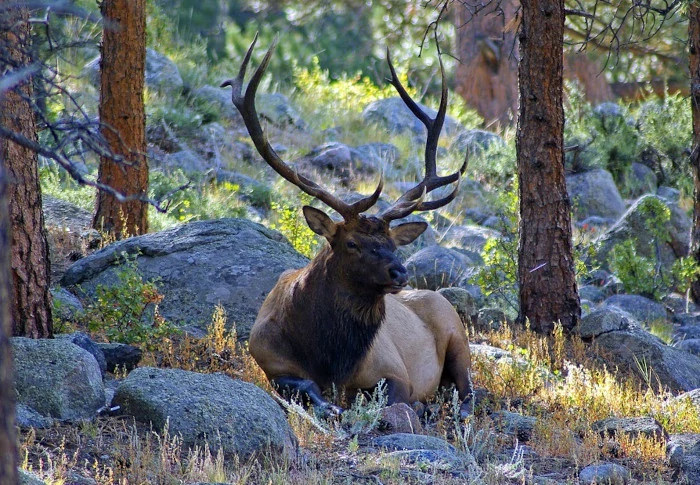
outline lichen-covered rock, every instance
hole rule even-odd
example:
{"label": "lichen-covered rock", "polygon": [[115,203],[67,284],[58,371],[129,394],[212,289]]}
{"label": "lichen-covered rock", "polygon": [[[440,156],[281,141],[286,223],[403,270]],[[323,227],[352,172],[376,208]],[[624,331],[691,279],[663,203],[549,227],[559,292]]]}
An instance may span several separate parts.
{"label": "lichen-covered rock", "polygon": [[264,299],[283,271],[307,265],[308,260],[293,249],[281,234],[249,221],[241,219],[220,219],[188,223],[163,231],[125,239],[112,244],[78,261],[67,270],[62,280],[63,286],[74,287],[85,297],[94,297],[98,285],[112,286],[118,283],[116,274],[126,255],[134,257],[137,270],[145,280],[157,280],[160,292],[165,296],[158,309],[164,318],[196,334],[202,334],[210,323],[215,306],[220,304],[226,309],[229,324],[235,323],[240,337],[246,338]]}
{"label": "lichen-covered rock", "polygon": [[203,374],[175,369],[163,369],[143,367],[133,370],[119,386],[114,397],[113,404],[121,407],[121,412],[133,416],[140,422],[151,423],[156,430],[161,430],[167,426],[171,434],[181,436],[185,447],[203,446],[206,441],[215,454],[221,448],[226,456],[237,455],[245,459],[270,453],[276,458],[291,459],[296,457],[298,443],[281,408],[269,395],[255,385],[230,378],[222,374]]}
{"label": "lichen-covered rock", "polygon": [[11,338],[15,371],[15,387],[18,402],[26,404],[44,416],[67,420],[91,419],[95,417],[97,410],[105,405],[105,395],[100,368],[93,355],[67,340],[59,339],[32,339],[21,337]]}

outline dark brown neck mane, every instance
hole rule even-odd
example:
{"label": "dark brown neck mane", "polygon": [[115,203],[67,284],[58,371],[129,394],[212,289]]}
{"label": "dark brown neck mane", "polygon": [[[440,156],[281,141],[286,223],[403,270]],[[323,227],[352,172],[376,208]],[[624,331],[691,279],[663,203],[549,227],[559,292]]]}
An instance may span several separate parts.
{"label": "dark brown neck mane", "polygon": [[299,344],[295,350],[303,361],[310,363],[308,367],[314,374],[314,380],[323,388],[329,388],[333,384],[342,386],[369,350],[385,316],[384,294],[361,293],[352,290],[340,280],[340,273],[333,259],[332,250],[326,246],[302,272],[294,288],[293,300],[294,312],[301,317],[296,320],[304,323],[303,335],[294,335]]}

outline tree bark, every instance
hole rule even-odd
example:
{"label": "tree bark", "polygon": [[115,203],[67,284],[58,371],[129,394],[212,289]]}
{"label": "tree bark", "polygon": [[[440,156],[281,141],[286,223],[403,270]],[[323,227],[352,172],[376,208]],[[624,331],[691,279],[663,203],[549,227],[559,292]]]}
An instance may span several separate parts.
{"label": "tree bark", "polygon": [[505,0],[501,2],[490,2],[478,12],[472,3],[455,2],[455,15],[457,31],[457,49],[459,62],[456,72],[456,92],[462,96],[470,107],[474,108],[484,118],[486,127],[496,124],[505,125],[512,124],[516,119],[518,98],[517,89],[517,51],[518,47],[513,29],[506,30],[508,23],[514,20],[518,4],[518,0]]}
{"label": "tree bark", "polygon": [[[9,210],[12,240],[11,259],[13,290],[13,302],[11,310],[12,334],[36,338],[52,337],[53,330],[49,284],[50,274],[48,246],[44,224],[38,170],[38,159],[37,154],[8,140],[0,139],[0,157],[3,161],[9,182]],[[25,67],[31,62],[29,54],[30,38],[29,14],[27,8],[11,7],[2,16],[0,30],[0,45],[5,51],[5,56],[9,61],[2,74]],[[37,140],[36,125],[31,103],[32,89],[31,81],[27,79],[5,94],[0,102],[0,122],[5,127],[23,135],[33,141]],[[1,4],[11,4],[10,0],[1,0]]]}
{"label": "tree bark", "polygon": [[[693,172],[694,185],[693,206],[693,224],[691,234],[691,254],[695,257],[696,261],[700,261],[700,5],[696,2],[690,2],[688,8],[688,32],[689,54],[690,91],[693,137],[690,161]],[[700,301],[700,280],[696,280],[691,287],[692,295],[695,301]]]}
{"label": "tree bark", "polygon": [[571,232],[570,205],[566,189],[563,150],[563,58],[564,0],[523,0],[519,37],[521,56],[519,67],[520,110],[516,142],[520,200],[519,244],[518,253],[518,276],[520,296],[520,321],[529,320],[532,329],[542,333],[550,332],[557,321],[566,329],[571,330],[578,324],[581,312],[575,277]]}
{"label": "tree bark", "polygon": [[[104,0],[101,5],[104,27],[101,54],[101,87],[99,111],[103,135],[108,142],[113,153],[124,158],[122,163],[109,157],[101,157],[97,180],[128,196],[148,195],[148,167],[146,155],[145,114],[144,100],[145,64],[145,0]],[[148,204],[135,199],[121,203],[108,193],[98,192],[93,227],[109,234],[116,239],[148,232]]]}
{"label": "tree bark", "polygon": [[12,362],[9,339],[12,329],[10,314],[10,309],[12,305],[11,294],[11,272],[10,255],[11,249],[10,226],[8,217],[7,190],[7,177],[1,162],[0,164],[0,483],[11,485],[18,483],[17,469],[18,461],[16,446],[14,389],[12,374]]}

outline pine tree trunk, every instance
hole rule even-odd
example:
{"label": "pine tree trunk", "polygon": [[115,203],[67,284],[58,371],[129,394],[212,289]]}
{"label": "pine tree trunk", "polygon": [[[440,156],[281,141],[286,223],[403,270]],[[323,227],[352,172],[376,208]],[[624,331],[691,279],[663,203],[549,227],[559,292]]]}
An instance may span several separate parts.
{"label": "pine tree trunk", "polygon": [[9,339],[12,329],[10,317],[11,297],[11,272],[10,257],[11,245],[7,198],[7,178],[1,162],[0,165],[0,484],[13,485],[17,483],[17,467],[18,463],[15,432],[15,409],[12,374],[12,362]]}
{"label": "pine tree trunk", "polygon": [[[695,2],[690,2],[688,8],[688,30],[690,85],[690,90],[693,136],[690,161],[694,176],[693,217],[693,224],[691,234],[691,254],[700,262],[700,6]],[[696,301],[700,301],[700,280],[696,280],[691,287],[692,296]]]}
{"label": "pine tree trunk", "polygon": [[518,6],[517,0],[507,0],[502,2],[489,4],[479,12],[474,12],[474,4],[468,7],[460,2],[455,3],[455,15],[457,31],[457,49],[459,62],[456,72],[456,92],[462,96],[469,106],[475,109],[484,119],[487,127],[494,124],[509,125],[515,121],[517,114],[517,51],[518,47],[513,30],[505,31],[509,22],[513,20]]}
{"label": "pine tree trunk", "polygon": [[[42,208],[38,169],[38,158],[36,153],[6,140],[0,140],[1,157],[4,162],[9,183],[9,209],[12,239],[11,261],[13,285],[12,334],[36,338],[52,337],[53,330],[51,314],[49,253]],[[30,29],[28,21],[29,13],[25,8],[9,8],[4,14],[0,31],[0,43],[12,65],[5,66],[5,72],[23,67],[29,63]],[[5,92],[0,105],[0,122],[7,128],[23,135],[33,141],[37,140],[36,125],[30,99],[32,95],[31,81],[27,79],[11,91]]]}
{"label": "pine tree trunk", "polygon": [[[125,195],[148,195],[148,169],[146,153],[144,91],[145,73],[145,0],[104,0],[101,5],[104,24],[101,58],[100,120],[103,125],[102,134],[108,142],[114,154],[123,156],[124,164],[107,157],[101,158],[98,176],[98,181],[111,187]],[[108,234],[117,239],[127,236],[142,234],[148,232],[147,203],[137,200],[120,203],[112,196],[104,192],[98,192],[93,227]]]}
{"label": "pine tree trunk", "polygon": [[519,69],[520,111],[516,143],[520,198],[520,212],[518,262],[518,278],[520,289],[520,318],[523,322],[527,319],[534,330],[544,333],[551,331],[558,320],[569,331],[578,323],[580,316],[580,302],[576,286],[571,234],[570,203],[566,189],[563,155],[563,135],[564,117],[562,101],[563,89],[563,54],[564,0],[523,0],[519,38],[521,53]]}

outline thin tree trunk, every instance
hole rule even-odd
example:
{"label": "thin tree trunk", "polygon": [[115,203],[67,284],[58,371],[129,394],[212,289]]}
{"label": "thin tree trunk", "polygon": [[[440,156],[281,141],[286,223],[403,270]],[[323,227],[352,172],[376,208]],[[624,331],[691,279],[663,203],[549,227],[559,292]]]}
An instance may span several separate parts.
{"label": "thin tree trunk", "polygon": [[520,321],[528,320],[534,330],[544,333],[551,331],[558,320],[569,331],[576,326],[580,317],[580,302],[576,286],[572,245],[570,205],[566,189],[563,155],[563,56],[564,0],[522,0],[522,20],[519,37],[521,56],[519,68],[520,110],[516,143],[520,198],[520,214],[518,259],[519,263],[518,276],[520,291]]}
{"label": "thin tree trunk", "polygon": [[[690,2],[688,8],[689,67],[690,75],[690,92],[693,134],[692,148],[690,159],[694,177],[694,189],[693,222],[691,238],[691,254],[700,262],[700,6],[695,2]],[[700,301],[700,279],[692,284],[691,291],[695,301]]]}
{"label": "thin tree trunk", "polygon": [[[51,314],[49,252],[43,217],[38,170],[38,158],[36,153],[7,140],[0,139],[0,157],[4,162],[9,183],[9,209],[12,239],[12,250],[11,261],[13,281],[12,334],[38,338],[52,337],[53,330]],[[0,43],[12,65],[4,66],[3,73],[25,67],[29,62],[30,31],[28,10],[16,6],[5,11],[0,28]],[[0,103],[0,122],[4,127],[21,134],[33,141],[37,140],[36,125],[31,103],[32,89],[31,81],[27,79],[12,90],[5,93]],[[11,0],[2,0],[0,3],[11,4]]]}
{"label": "thin tree trunk", "polygon": [[[105,26],[102,43],[101,70],[100,119],[103,125],[102,133],[114,153],[123,157],[126,163],[120,163],[106,156],[101,159],[97,181],[108,185],[125,195],[148,195],[148,167],[146,157],[145,114],[144,100],[145,64],[145,0],[103,0],[101,8]],[[147,204],[136,199],[120,204],[112,195],[98,191],[93,227],[106,232],[116,239],[148,232]]]}

